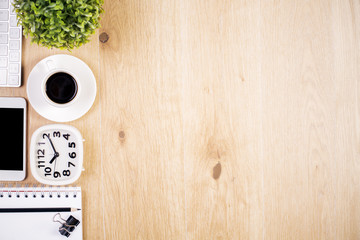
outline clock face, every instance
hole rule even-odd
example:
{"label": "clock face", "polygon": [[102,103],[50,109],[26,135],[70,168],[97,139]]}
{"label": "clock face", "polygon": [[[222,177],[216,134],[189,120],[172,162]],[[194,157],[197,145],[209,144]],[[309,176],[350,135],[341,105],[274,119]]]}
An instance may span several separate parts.
{"label": "clock face", "polygon": [[59,185],[68,184],[74,182],[81,174],[83,158],[83,141],[80,133],[73,127],[61,124],[55,124],[53,125],[49,125],[39,128],[33,135],[31,143],[31,167],[34,177],[39,181],[46,184]]}

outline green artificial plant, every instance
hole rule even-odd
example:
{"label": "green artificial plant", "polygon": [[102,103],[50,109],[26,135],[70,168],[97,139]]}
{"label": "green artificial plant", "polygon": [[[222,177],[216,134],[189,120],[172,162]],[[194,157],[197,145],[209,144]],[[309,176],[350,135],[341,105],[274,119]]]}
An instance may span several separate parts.
{"label": "green artificial plant", "polygon": [[100,28],[100,15],[103,11],[102,5],[104,0],[14,0],[13,5],[17,15],[18,21],[23,27],[23,32],[26,37],[30,36],[32,42],[51,48],[69,49],[77,48],[89,41],[89,36],[95,33],[95,29]]}

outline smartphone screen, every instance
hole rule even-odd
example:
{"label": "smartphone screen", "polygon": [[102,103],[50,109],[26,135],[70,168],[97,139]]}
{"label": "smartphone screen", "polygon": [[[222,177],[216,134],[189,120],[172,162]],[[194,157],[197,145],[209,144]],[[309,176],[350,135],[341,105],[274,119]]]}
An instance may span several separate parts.
{"label": "smartphone screen", "polygon": [[0,150],[1,154],[0,163],[0,170],[23,171],[24,137],[24,109],[18,108],[0,108],[0,135],[1,133],[0,142]]}

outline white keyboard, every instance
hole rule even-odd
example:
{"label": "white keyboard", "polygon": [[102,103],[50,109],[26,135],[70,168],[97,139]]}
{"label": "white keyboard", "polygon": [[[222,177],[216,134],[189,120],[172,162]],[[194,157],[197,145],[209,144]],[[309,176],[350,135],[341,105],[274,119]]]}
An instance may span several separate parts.
{"label": "white keyboard", "polygon": [[10,0],[0,0],[0,87],[19,87],[21,84],[21,67],[22,33],[22,27],[17,25],[16,15]]}

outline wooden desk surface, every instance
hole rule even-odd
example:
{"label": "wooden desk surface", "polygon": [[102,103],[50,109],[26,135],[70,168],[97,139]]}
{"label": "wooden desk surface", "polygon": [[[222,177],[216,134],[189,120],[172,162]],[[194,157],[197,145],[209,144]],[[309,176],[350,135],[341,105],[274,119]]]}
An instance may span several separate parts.
{"label": "wooden desk surface", "polygon": [[[84,222],[84,239],[360,239],[360,1],[249,0],[227,1],[220,0],[154,1],[127,0],[115,1],[107,0],[101,28],[89,44],[73,52],[49,50],[32,45],[26,40],[23,45],[23,73],[24,85],[33,66],[44,57],[57,53],[71,54],[85,61],[95,73],[98,85],[97,99],[90,112],[80,119],[69,123],[79,129],[85,138],[85,171],[76,185],[83,187]],[[29,138],[35,129],[50,122],[39,115],[29,106]],[[26,96],[26,87],[13,89],[1,87],[0,96]],[[110,37],[107,43],[98,42],[98,36],[105,31]],[[36,183],[29,171],[26,183]]]}

